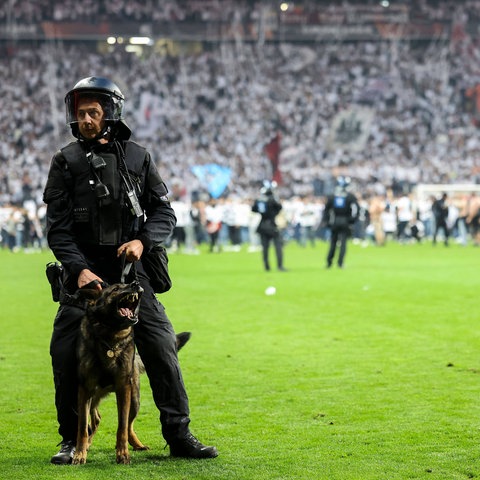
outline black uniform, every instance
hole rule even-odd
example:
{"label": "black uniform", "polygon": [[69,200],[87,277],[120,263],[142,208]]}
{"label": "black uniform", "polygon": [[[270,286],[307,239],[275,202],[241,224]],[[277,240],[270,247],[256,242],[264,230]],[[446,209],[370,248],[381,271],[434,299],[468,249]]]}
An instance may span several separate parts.
{"label": "black uniform", "polygon": [[279,230],[276,224],[275,219],[282,207],[269,188],[262,196],[255,201],[252,207],[252,211],[261,214],[261,219],[257,231],[260,236],[262,247],[262,256],[265,270],[270,270],[269,257],[269,251],[270,243],[273,242],[275,248],[277,267],[280,271],[284,271],[283,260],[283,241]]}
{"label": "black uniform", "polygon": [[[96,145],[93,152],[105,160],[106,166],[94,175],[86,155],[91,149],[86,143],[75,142],[53,156],[43,200],[47,203],[47,236],[50,247],[67,272],[66,288],[68,294],[75,295],[77,277],[84,268],[94,272],[107,283],[119,283],[122,271],[117,255],[120,244],[133,239],[141,239],[146,252],[152,245],[164,242],[171,233],[176,223],[175,214],[166,197],[167,190],[149,154],[135,143],[123,141]],[[135,342],[146,368],[155,402],[160,411],[163,434],[168,443],[188,432],[189,416],[188,401],[177,358],[174,330],[161,303],[157,300],[140,260],[136,265],[137,275],[144,290],[139,315],[141,320],[135,327]],[[55,321],[50,348],[54,375],[59,431],[64,440],[76,440],[77,416],[76,339],[83,308],[67,298],[61,303]],[[126,198],[127,190],[118,175],[123,150],[134,152],[125,158],[130,177],[135,187],[142,210],[146,212],[147,221],[133,215]],[[97,195],[99,182],[108,188],[109,198],[99,199]]]}
{"label": "black uniform", "polygon": [[[168,239],[176,224],[176,217],[167,197],[167,189],[155,165],[146,149],[129,140],[131,133],[122,116],[124,97],[117,85],[108,79],[100,77],[89,77],[79,81],[65,97],[67,120],[77,141],[71,143],[56,153],[52,160],[44,193],[44,200],[47,205],[47,238],[49,246],[66,273],[50,345],[55,386],[55,399],[60,434],[63,438],[61,450],[50,459],[53,464],[71,464],[74,453],[77,430],[77,372],[76,351],[77,337],[85,305],[77,300],[78,279],[81,272],[86,269],[110,285],[123,280],[123,267],[117,256],[119,247],[133,240],[139,240],[143,246],[143,255]],[[203,446],[189,431],[189,406],[177,356],[175,333],[162,305],[158,300],[141,259],[135,263],[135,273],[144,291],[139,310],[139,321],[134,328],[135,343],[146,369],[155,403],[159,410],[163,436],[169,445],[171,456],[194,458],[212,458],[218,455],[216,448]],[[86,112],[78,107],[85,100],[101,104],[100,132],[92,139],[86,140],[81,133],[79,118],[83,120],[82,128],[100,113],[94,108]]]}
{"label": "black uniform", "polygon": [[435,222],[435,228],[433,236],[433,242],[434,246],[436,243],[437,235],[442,228],[444,232],[444,244],[448,246],[449,233],[449,229],[447,223],[449,212],[449,208],[447,202],[447,194],[444,193],[441,198],[434,201],[432,205],[432,211],[434,216]]}
{"label": "black uniform", "polygon": [[330,195],[327,199],[324,212],[324,221],[331,230],[330,244],[327,256],[327,267],[331,267],[335,254],[338,242],[340,241],[340,249],[337,262],[339,267],[343,267],[346,250],[347,240],[351,232],[351,228],[358,217],[359,213],[359,205],[355,196],[341,187],[337,187],[333,195]]}

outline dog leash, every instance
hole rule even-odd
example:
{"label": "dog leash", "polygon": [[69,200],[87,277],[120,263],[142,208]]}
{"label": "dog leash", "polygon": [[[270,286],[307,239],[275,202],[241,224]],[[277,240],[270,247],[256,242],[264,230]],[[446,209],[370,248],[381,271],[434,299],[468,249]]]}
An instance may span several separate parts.
{"label": "dog leash", "polygon": [[[127,283],[126,280],[130,272],[134,266],[134,262],[128,262],[126,259],[126,254],[124,251],[121,255],[121,271],[122,269],[121,277],[120,279],[121,283]],[[133,268],[134,278],[135,280],[139,279],[137,277],[137,273],[135,268]]]}

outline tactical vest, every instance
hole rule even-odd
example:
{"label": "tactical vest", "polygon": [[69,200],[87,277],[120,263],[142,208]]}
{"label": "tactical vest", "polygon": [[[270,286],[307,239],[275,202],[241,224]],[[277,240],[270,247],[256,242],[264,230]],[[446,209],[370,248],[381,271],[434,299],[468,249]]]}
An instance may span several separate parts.
{"label": "tactical vest", "polygon": [[332,208],[330,212],[330,217],[328,222],[330,226],[339,227],[348,227],[352,219],[351,202],[347,194],[342,192],[335,194],[332,200]]}
{"label": "tactical vest", "polygon": [[[88,151],[83,148],[79,142],[73,142],[61,149],[62,154],[66,161],[73,203],[73,217],[75,237],[83,244],[116,246],[133,238],[143,219],[133,215],[127,201],[128,189],[121,177],[121,164],[117,154],[110,151],[100,151],[92,155],[97,155],[104,160],[100,168],[96,168],[91,156],[87,156]],[[131,179],[131,185],[137,197],[141,197],[144,184],[142,174],[146,152],[145,148],[131,141],[124,143],[125,153],[125,161],[128,171],[127,178]]]}

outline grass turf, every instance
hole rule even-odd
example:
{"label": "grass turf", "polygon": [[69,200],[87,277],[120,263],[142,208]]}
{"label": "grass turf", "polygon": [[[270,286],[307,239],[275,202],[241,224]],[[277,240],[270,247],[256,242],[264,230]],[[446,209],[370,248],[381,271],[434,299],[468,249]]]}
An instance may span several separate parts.
{"label": "grass turf", "polygon": [[[58,441],[48,345],[56,306],[52,301],[44,272],[46,262],[53,259],[51,253],[33,254],[0,252],[2,266],[0,360],[1,477],[5,479],[102,479],[106,478],[217,479],[359,479],[463,479],[480,477],[478,438],[479,429],[480,333],[477,327],[479,314],[479,250],[472,247],[390,244],[383,248],[349,245],[345,269],[324,269],[327,244],[318,243],[316,248],[287,245],[285,251],[287,273],[263,271],[259,253],[203,253],[199,256],[169,255],[174,288],[160,297],[177,331],[193,331],[192,339],[179,354],[191,405],[192,430],[203,443],[216,444],[221,454],[216,460],[198,461],[170,459],[160,432],[157,411],[152,400],[147,378],[142,376],[142,407],[135,426],[140,439],[152,448],[148,452],[133,452],[131,466],[116,466],[114,452],[116,420],[114,395],[101,403],[102,422],[84,467],[60,467],[48,464]],[[277,295],[265,296],[267,286],[276,286]]]}

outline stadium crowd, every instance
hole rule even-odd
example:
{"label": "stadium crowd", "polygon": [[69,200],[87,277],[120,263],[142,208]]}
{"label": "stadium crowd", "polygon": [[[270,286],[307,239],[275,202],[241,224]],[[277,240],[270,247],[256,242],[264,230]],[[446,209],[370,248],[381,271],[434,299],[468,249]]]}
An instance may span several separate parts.
{"label": "stadium crowd", "polygon": [[[65,123],[63,96],[78,79],[95,74],[112,78],[127,96],[126,117],[137,137],[151,151],[171,189],[173,199],[190,202],[209,193],[208,189],[192,172],[192,166],[213,163],[231,168],[232,178],[224,196],[249,202],[256,195],[262,180],[272,176],[271,164],[264,147],[278,132],[280,140],[279,164],[282,180],[279,192],[282,198],[292,202],[316,195],[315,205],[326,194],[336,175],[347,174],[353,178],[356,193],[368,202],[377,195],[386,196],[390,190],[397,199],[420,183],[480,183],[480,150],[477,102],[480,79],[478,39],[463,34],[431,42],[331,42],[312,45],[231,43],[208,46],[203,52],[176,56],[153,53],[138,56],[115,47],[108,53],[99,53],[86,42],[3,43],[0,61],[2,108],[0,112],[0,204],[2,208],[2,231],[13,207],[34,213],[33,225],[41,225],[42,193],[48,167],[55,148],[71,138]],[[366,132],[364,143],[357,150],[335,141],[343,132],[334,121],[353,109],[342,123],[354,121],[354,131]],[[455,12],[455,2],[439,2],[452,8],[436,9],[453,17],[459,26],[478,11],[478,2],[466,2],[470,9]],[[128,16],[127,2],[86,2],[105,9],[107,4]],[[18,5],[31,6],[33,2],[19,1]],[[172,2],[172,6],[182,6],[189,2]]]}
{"label": "stadium crowd", "polygon": [[197,21],[214,21],[229,20],[236,13],[240,11],[244,15],[251,15],[259,5],[259,1],[237,0],[201,0],[88,0],[81,2],[73,0],[64,0],[60,2],[53,2],[49,0],[17,0],[13,2],[5,2],[4,6],[0,8],[0,22],[7,20],[11,22],[26,24],[36,23],[44,21],[124,21],[145,22],[166,21],[170,22]]}
{"label": "stadium crowd", "polygon": [[[229,21],[235,16],[243,20],[257,18],[260,8],[278,8],[278,2],[261,0],[87,0],[80,2],[73,0],[66,0],[55,2],[48,0],[14,0],[3,4],[0,8],[0,22],[7,21],[15,23],[28,24],[46,21],[119,21],[150,22],[161,21],[176,22],[201,21],[205,22],[220,21]],[[405,6],[409,11],[411,17],[421,18],[427,21],[440,20],[449,20],[456,15],[460,6],[463,15],[473,18],[480,18],[480,6],[476,0],[397,0],[395,4]],[[379,4],[378,0],[303,0],[292,3],[297,7],[309,12],[327,8],[330,12],[344,12],[354,5],[374,6]]]}

